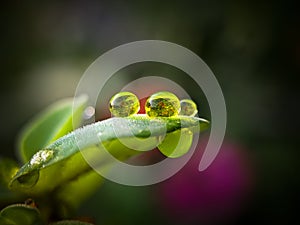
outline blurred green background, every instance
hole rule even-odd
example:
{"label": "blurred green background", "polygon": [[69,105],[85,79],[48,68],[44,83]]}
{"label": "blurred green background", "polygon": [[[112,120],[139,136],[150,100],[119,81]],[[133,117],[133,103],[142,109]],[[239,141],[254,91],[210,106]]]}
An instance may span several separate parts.
{"label": "blurred green background", "polygon": [[[300,183],[298,170],[299,164],[299,111],[298,80],[300,69],[300,22],[297,8],[293,1],[274,1],[269,4],[258,1],[249,3],[229,1],[144,1],[76,1],[12,1],[1,4],[0,15],[1,32],[0,39],[1,64],[0,89],[1,108],[0,113],[0,126],[1,155],[15,157],[15,142],[19,129],[36,113],[54,101],[64,97],[73,96],[79,80],[86,69],[96,58],[106,51],[128,42],[147,39],[155,39],[173,42],[188,48],[198,54],[212,69],[223,90],[228,112],[228,122],[226,139],[220,160],[226,162],[216,171],[210,170],[183,183],[176,183],[179,178],[161,184],[148,187],[127,187],[107,182],[103,186],[82,208],[78,214],[91,218],[99,224],[255,224],[259,223],[274,224],[288,224],[298,219],[297,211]],[[179,72],[161,65],[150,65],[127,68],[128,80],[143,74],[152,75],[162,70],[166,74],[173,71],[175,76],[180,77]],[[199,104],[199,115],[209,119],[209,110],[203,96],[198,89],[189,88],[189,94]],[[211,177],[218,177],[223,168],[229,168],[227,178],[223,175],[214,182],[207,180]],[[184,198],[182,193],[194,193],[179,185],[190,185],[197,194]],[[227,160],[226,149],[236,155]],[[220,196],[228,198],[209,198],[204,201],[203,196]],[[223,208],[231,208],[231,202],[235,202],[230,212],[225,212]],[[166,190],[175,191],[174,195],[164,194]],[[190,86],[188,82],[183,80],[183,87]],[[200,184],[188,183],[199,179]],[[225,181],[234,185],[225,186]],[[236,177],[230,176],[238,171]],[[221,192],[228,187],[228,192]],[[194,204],[188,200],[195,199]],[[218,168],[217,162],[214,168]]]}

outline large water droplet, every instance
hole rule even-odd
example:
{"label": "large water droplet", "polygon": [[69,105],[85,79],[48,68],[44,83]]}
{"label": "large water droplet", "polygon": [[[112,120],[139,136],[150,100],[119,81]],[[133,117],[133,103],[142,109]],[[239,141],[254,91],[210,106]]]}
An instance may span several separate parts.
{"label": "large water droplet", "polygon": [[197,111],[197,106],[194,101],[193,101],[189,99],[184,99],[180,101],[181,109],[180,113],[178,114],[180,115],[191,116],[195,116],[197,114],[198,110]]}
{"label": "large water droplet", "polygon": [[170,158],[176,158],[180,157],[188,152],[192,144],[193,137],[193,133],[188,129],[184,128],[167,134],[162,142],[162,143],[157,146],[160,151],[166,156]]}
{"label": "large water droplet", "polygon": [[130,92],[120,92],[112,97],[110,101],[110,110],[113,116],[120,117],[125,117],[136,114],[139,110],[140,108],[139,101],[137,97],[137,96]]}
{"label": "large water droplet", "polygon": [[149,97],[146,102],[145,106],[145,110],[146,114],[150,117],[164,117],[177,116],[180,110],[180,102],[176,95],[172,93],[168,92],[157,92]]}

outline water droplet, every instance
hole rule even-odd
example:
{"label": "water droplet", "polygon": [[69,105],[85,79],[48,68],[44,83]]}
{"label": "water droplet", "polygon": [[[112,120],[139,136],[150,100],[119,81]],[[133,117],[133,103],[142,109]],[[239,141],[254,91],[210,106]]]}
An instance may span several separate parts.
{"label": "water droplet", "polygon": [[112,97],[110,101],[110,110],[113,116],[120,117],[125,117],[136,114],[139,110],[140,108],[139,101],[137,97],[137,96],[130,92],[120,92]]}
{"label": "water droplet", "polygon": [[182,156],[188,152],[192,144],[193,138],[193,134],[189,129],[185,128],[178,130],[171,133],[168,133],[159,145],[157,146],[160,151],[166,156],[170,158],[177,158]]}
{"label": "water droplet", "polygon": [[180,102],[176,95],[172,93],[168,92],[157,92],[149,97],[146,102],[145,106],[145,110],[146,114],[150,117],[164,117],[177,116],[180,110]]}
{"label": "water droplet", "polygon": [[50,160],[53,156],[53,150],[42,150],[38,151],[35,155],[34,154],[30,161],[30,165],[33,167],[35,167],[43,163],[45,163]]}
{"label": "water droplet", "polygon": [[197,111],[197,106],[194,101],[193,101],[189,99],[184,99],[180,101],[181,109],[180,113],[178,114],[180,115],[191,116],[195,116],[197,114],[198,110]]}
{"label": "water droplet", "polygon": [[34,170],[29,173],[24,174],[18,177],[17,180],[20,185],[25,188],[30,188],[34,186],[37,182],[39,178],[39,171],[35,169],[36,170]]}

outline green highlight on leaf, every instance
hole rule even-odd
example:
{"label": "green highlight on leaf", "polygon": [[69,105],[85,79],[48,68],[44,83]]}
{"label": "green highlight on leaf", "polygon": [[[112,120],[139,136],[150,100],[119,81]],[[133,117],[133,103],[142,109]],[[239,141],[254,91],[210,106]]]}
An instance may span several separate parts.
{"label": "green highlight on leaf", "polygon": [[[59,190],[61,187],[78,180],[92,169],[81,153],[84,151],[84,155],[95,161],[96,165],[100,167],[107,166],[110,162],[103,152],[103,148],[119,160],[124,161],[135,155],[143,152],[134,150],[122,143],[122,140],[134,139],[139,138],[141,141],[137,144],[156,147],[159,143],[160,150],[166,155],[172,157],[178,157],[188,151],[191,141],[190,135],[205,130],[209,125],[209,121],[195,117],[182,116],[151,118],[146,115],[137,115],[124,118],[117,118],[117,117],[94,123],[78,129],[60,138],[43,149],[38,152],[19,170],[9,184],[12,189],[27,193],[34,196]],[[175,145],[171,144],[172,136],[179,137],[179,133],[183,133],[183,137],[179,144],[182,147],[180,151],[173,152]],[[159,142],[160,138],[166,134],[166,144]],[[43,154],[43,151],[51,151],[51,154]],[[125,123],[128,127],[123,127]],[[170,148],[165,147],[170,144]],[[118,131],[116,136],[116,130]]]}
{"label": "green highlight on leaf", "polygon": [[30,159],[38,150],[42,149],[54,141],[70,132],[74,129],[73,125],[77,128],[80,124],[82,119],[82,115],[88,100],[87,96],[84,95],[77,98],[69,98],[61,100],[51,105],[35,117],[24,129],[21,133],[19,137],[18,144],[20,155],[23,162],[28,162]]}
{"label": "green highlight on leaf", "polygon": [[14,204],[16,205],[11,205],[3,209],[0,213],[0,224],[7,225],[39,225],[43,224],[40,214],[39,210],[37,208],[23,204]]}

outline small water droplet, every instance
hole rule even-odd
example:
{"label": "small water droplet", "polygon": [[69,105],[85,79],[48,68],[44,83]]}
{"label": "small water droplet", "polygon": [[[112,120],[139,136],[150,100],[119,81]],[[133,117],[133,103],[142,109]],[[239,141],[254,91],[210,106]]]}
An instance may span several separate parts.
{"label": "small water droplet", "polygon": [[197,108],[197,106],[195,102],[189,99],[184,99],[180,101],[181,109],[180,113],[178,114],[181,115],[190,116],[192,117],[196,115],[198,111]]}
{"label": "small water droplet", "polygon": [[17,178],[17,180],[21,186],[25,188],[29,188],[35,185],[37,182],[39,178],[39,171],[35,169],[36,170],[31,171],[30,173],[24,174]]}
{"label": "small water droplet", "polygon": [[97,136],[101,141],[101,138],[104,133],[100,131],[98,133],[97,131]]}
{"label": "small water droplet", "polygon": [[150,117],[165,117],[176,116],[179,114],[180,108],[180,102],[176,95],[172,93],[168,92],[157,92],[149,97],[146,102],[145,106],[145,110],[146,114]]}
{"label": "small water droplet", "polygon": [[53,156],[53,150],[42,150],[38,151],[35,155],[34,154],[30,161],[30,165],[33,167],[37,166],[43,163],[45,163],[50,160]]}
{"label": "small water droplet", "polygon": [[139,100],[137,97],[137,96],[130,92],[120,92],[112,97],[109,104],[112,115],[118,117],[126,117],[138,113],[139,109],[140,109]]}

